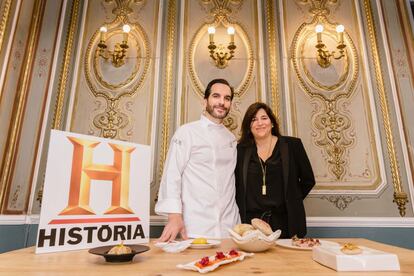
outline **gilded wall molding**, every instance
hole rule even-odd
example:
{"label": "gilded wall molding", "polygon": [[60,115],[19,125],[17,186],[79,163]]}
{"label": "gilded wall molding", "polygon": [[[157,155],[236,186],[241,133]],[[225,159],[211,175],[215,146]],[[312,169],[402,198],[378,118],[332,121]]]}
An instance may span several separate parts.
{"label": "gilded wall molding", "polygon": [[53,119],[52,126],[53,129],[62,129],[62,123],[63,111],[65,96],[66,89],[69,75],[70,71],[71,59],[72,52],[75,42],[74,37],[76,32],[77,26],[78,17],[81,1],[79,0],[74,0],[72,3],[70,19],[69,26],[66,36],[66,40],[64,50],[64,56],[58,83],[57,94]]}
{"label": "gilded wall molding", "polygon": [[12,0],[6,0],[5,2],[4,0],[4,5],[2,11],[0,21],[0,51],[3,50],[2,45],[3,47],[3,43],[5,31],[7,27],[8,22],[9,22]]}
{"label": "gilded wall molding", "polygon": [[161,145],[159,159],[159,179],[161,179],[162,174],[164,165],[169,145],[170,135],[170,131],[171,125],[170,125],[172,105],[174,74],[174,67],[175,45],[176,38],[177,32],[175,23],[177,14],[176,6],[177,4],[176,0],[169,0],[168,2],[166,34],[166,54],[165,71],[163,83],[164,91],[163,95],[162,110],[162,119],[163,117],[161,132]]}
{"label": "gilded wall molding", "polygon": [[247,33],[245,29],[240,22],[235,21],[231,21],[226,17],[217,17],[212,21],[205,23],[199,27],[191,40],[190,47],[188,53],[188,68],[192,86],[200,97],[203,98],[205,88],[197,74],[195,66],[195,51],[201,40],[207,33],[208,26],[213,26],[216,28],[221,25],[225,27],[232,26],[236,29],[236,33],[242,38],[247,50],[247,67],[243,78],[240,84],[235,87],[235,96],[242,97],[247,90],[251,82],[253,77],[254,63],[254,59],[253,52],[250,40]]}
{"label": "gilded wall molding", "polygon": [[357,196],[341,195],[337,195],[325,196],[325,195],[320,198],[328,201],[331,203],[337,208],[342,211],[349,207],[350,204],[356,200],[360,200],[361,198]]}
{"label": "gilded wall molding", "polygon": [[[207,36],[207,30],[211,25],[217,29],[221,27],[227,28],[227,27],[231,26],[235,28],[237,36],[242,40],[246,48],[247,62],[247,67],[242,80],[239,85],[235,85],[235,95],[241,98],[247,90],[253,78],[254,60],[252,45],[248,33],[241,23],[230,18],[233,11],[231,7],[240,8],[243,4],[243,0],[231,0],[233,1],[226,0],[222,1],[200,0],[201,6],[208,12],[210,19],[209,19],[197,29],[191,40],[188,52],[188,67],[191,83],[197,94],[202,98],[204,97],[204,86],[200,80],[199,76],[196,71],[195,60],[195,54],[196,50],[199,46],[202,39]],[[238,52],[238,58],[240,58],[240,52]],[[239,47],[236,51],[240,51]]]}
{"label": "gilded wall molding", "polygon": [[265,6],[266,20],[266,28],[268,36],[269,54],[270,77],[271,105],[272,109],[276,116],[280,126],[281,126],[280,109],[280,93],[278,87],[278,70],[277,49],[278,45],[276,41],[276,34],[275,19],[274,14],[275,8],[273,4],[274,0],[266,0]]}
{"label": "gilded wall molding", "polygon": [[[33,16],[31,20],[30,25],[28,41],[23,60],[25,61],[21,69],[18,81],[19,85],[16,94],[16,98],[13,106],[12,117],[10,123],[9,132],[7,138],[5,150],[0,176],[0,185],[1,189],[0,194],[1,212],[7,212],[8,199],[7,201],[6,196],[9,192],[14,170],[13,169],[17,156],[18,150],[18,144],[22,128],[24,113],[25,111],[31,77],[40,30],[46,3],[46,0],[36,0],[33,9]],[[13,213],[11,210],[7,213]]]}
{"label": "gilded wall molding", "polygon": [[389,156],[392,180],[394,189],[394,198],[393,202],[397,204],[399,210],[400,216],[405,216],[406,212],[406,205],[408,202],[408,196],[404,191],[402,186],[398,162],[392,130],[388,99],[385,87],[383,74],[381,70],[382,66],[379,53],[376,32],[376,28],[373,16],[373,11],[369,0],[364,0],[363,2],[365,15],[367,21],[368,35],[371,43],[372,59],[379,98],[382,117],[384,126],[387,150]]}
{"label": "gilded wall molding", "polygon": [[335,72],[340,72],[338,77],[330,84],[324,84],[326,72],[324,67],[322,74],[314,76],[308,67],[309,60],[316,64],[316,51],[313,46],[316,41],[316,36],[314,29],[316,25],[322,23],[325,27],[324,34],[326,38],[334,40],[336,32],[335,29],[336,24],[329,21],[326,16],[329,12],[324,3],[319,3],[321,6],[315,6],[316,2],[312,1],[312,5],[309,11],[313,16],[311,22],[301,24],[294,36],[291,48],[291,57],[294,70],[297,78],[301,86],[309,97],[321,105],[318,112],[314,112],[311,120],[315,131],[315,144],[323,150],[327,156],[327,160],[329,170],[336,180],[342,180],[346,172],[348,164],[347,163],[346,155],[355,142],[355,138],[352,134],[352,121],[350,115],[346,111],[340,108],[340,100],[350,100],[354,93],[359,71],[359,61],[357,51],[352,39],[348,33],[344,31],[344,39],[347,46],[345,50],[345,57],[330,66],[335,66]]}
{"label": "gilded wall molding", "polygon": [[[134,97],[142,85],[148,74],[151,61],[151,55],[149,39],[143,27],[137,22],[130,22],[128,17],[133,11],[130,5],[132,1],[117,1],[116,6],[111,12],[117,16],[112,22],[104,23],[107,30],[105,43],[109,45],[116,44],[117,39],[123,36],[122,26],[127,23],[131,29],[128,35],[128,41],[129,47],[126,54],[130,57],[126,62],[116,68],[116,72],[111,70],[105,71],[105,66],[112,68],[112,64],[100,56],[101,49],[98,46],[101,40],[100,35],[100,30],[96,30],[91,37],[85,52],[84,67],[84,72],[86,81],[89,88],[95,98],[102,98],[105,102],[105,109],[96,111],[99,113],[94,116],[92,123],[94,127],[100,130],[100,136],[107,138],[111,138],[126,139],[121,136],[121,130],[128,126],[132,119],[128,115],[124,113],[120,107],[120,99],[127,97]],[[146,1],[133,1],[141,7],[142,8]],[[115,1],[109,0],[105,2],[111,3]]]}

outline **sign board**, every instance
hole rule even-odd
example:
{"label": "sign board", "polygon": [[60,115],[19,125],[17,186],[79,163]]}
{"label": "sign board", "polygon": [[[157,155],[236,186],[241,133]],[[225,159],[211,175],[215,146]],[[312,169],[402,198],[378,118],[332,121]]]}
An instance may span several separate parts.
{"label": "sign board", "polygon": [[105,245],[119,244],[123,241],[126,244],[145,243],[149,241],[150,153],[150,146],[141,145],[60,131],[52,130],[49,147],[40,219],[36,249],[36,253],[52,252],[90,248]]}

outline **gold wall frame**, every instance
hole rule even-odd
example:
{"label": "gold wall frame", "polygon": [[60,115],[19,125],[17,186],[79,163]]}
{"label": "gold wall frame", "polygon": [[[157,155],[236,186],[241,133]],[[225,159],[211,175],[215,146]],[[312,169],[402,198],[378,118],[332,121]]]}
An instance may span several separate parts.
{"label": "gold wall frame", "polygon": [[[1,192],[0,196],[1,210],[2,212],[7,211],[7,203],[6,196],[9,192],[14,170],[14,165],[16,161],[18,149],[18,144],[20,137],[23,120],[24,111],[25,111],[27,99],[29,91],[29,87],[35,56],[40,30],[46,3],[46,0],[36,0],[33,9],[33,16],[31,20],[27,47],[23,59],[25,62],[20,72],[18,82],[20,85],[16,95],[16,99],[13,106],[13,116],[10,122],[9,133],[8,133],[3,161],[0,173],[0,182]],[[10,211],[7,213],[15,213]]]}
{"label": "gold wall frame", "polygon": [[297,30],[293,38],[291,46],[291,57],[294,70],[297,78],[301,86],[312,100],[318,99],[323,106],[323,110],[315,114],[313,120],[314,128],[319,131],[319,139],[315,141],[317,146],[323,149],[325,153],[329,156],[328,163],[329,170],[337,180],[342,180],[345,174],[347,161],[345,158],[346,153],[354,143],[354,139],[348,134],[351,130],[351,120],[347,113],[340,110],[338,104],[341,99],[349,99],[352,97],[358,77],[359,69],[359,61],[357,51],[352,39],[347,32],[344,32],[344,38],[348,46],[346,50],[347,53],[342,61],[337,61],[337,63],[343,63],[342,68],[342,72],[334,83],[330,85],[324,84],[317,80],[310,71],[306,62],[305,46],[312,47],[308,45],[316,36],[313,28],[318,24],[323,23],[327,28],[326,35],[330,35],[329,30],[334,30],[336,25],[328,20],[324,12],[327,8],[323,6],[316,12],[314,11],[313,19],[308,23],[302,23]]}
{"label": "gold wall frame", "polygon": [[[112,83],[105,74],[104,67],[107,62],[99,57],[100,30],[97,30],[92,34],[85,52],[84,67],[84,73],[87,85],[95,98],[103,98],[106,105],[106,109],[94,116],[93,123],[94,127],[100,130],[102,138],[115,138],[122,139],[120,131],[129,125],[130,119],[119,107],[120,100],[126,97],[134,97],[143,84],[149,71],[151,60],[151,55],[149,39],[143,27],[137,22],[131,22],[127,16],[133,11],[129,6],[130,2],[126,1],[115,3],[118,5],[112,11],[116,16],[113,21],[104,24],[108,31],[106,34],[107,42],[111,43],[111,38],[115,38],[123,35],[120,26],[126,24],[132,28],[128,34],[130,46],[127,51],[134,53],[136,56],[129,54],[128,62],[116,70],[122,69],[126,76],[121,79]],[[133,64],[127,73],[129,63]],[[142,0],[139,4],[145,4]]]}
{"label": "gold wall frame", "polygon": [[171,125],[170,124],[172,106],[174,75],[174,63],[175,51],[174,44],[176,40],[177,32],[175,23],[177,14],[176,6],[177,4],[176,0],[169,0],[167,10],[166,42],[166,52],[165,73],[163,83],[163,87],[162,118],[163,118],[161,132],[161,143],[159,159],[158,165],[159,167],[159,181],[161,178],[164,164],[169,146],[170,134]]}
{"label": "gold wall frame", "polygon": [[371,42],[372,60],[375,73],[375,79],[378,86],[378,96],[379,94],[381,112],[384,125],[386,140],[386,145],[390,161],[391,174],[394,191],[394,198],[393,202],[397,204],[399,210],[400,216],[405,216],[406,212],[406,205],[408,202],[408,196],[404,191],[401,183],[401,179],[398,162],[392,130],[388,97],[385,88],[384,78],[382,70],[381,71],[382,66],[378,48],[378,43],[376,33],[376,28],[373,16],[373,11],[369,0],[364,0],[363,2],[365,15],[367,20],[368,34]]}
{"label": "gold wall frame", "polygon": [[69,74],[70,73],[71,57],[75,41],[74,38],[77,26],[78,18],[81,2],[80,0],[74,0],[72,3],[70,19],[69,26],[67,32],[64,50],[64,56],[60,74],[59,79],[57,91],[57,95],[52,125],[52,129],[56,129],[58,130],[62,129],[62,124],[63,110],[66,90]]}
{"label": "gold wall frame", "polygon": [[240,22],[234,21],[230,21],[226,18],[222,18],[218,19],[217,18],[213,21],[205,23],[198,28],[191,40],[190,47],[188,53],[188,68],[192,86],[200,97],[203,98],[204,96],[204,90],[205,88],[200,80],[196,71],[195,64],[195,51],[200,42],[201,39],[206,36],[207,30],[209,26],[215,26],[217,29],[217,26],[222,24],[224,27],[233,26],[236,30],[237,35],[241,38],[247,50],[247,67],[245,73],[241,82],[235,89],[235,96],[242,97],[248,88],[251,82],[253,76],[254,60],[253,52],[250,40],[247,33],[245,29]]}
{"label": "gold wall frame", "polygon": [[279,64],[277,58],[277,50],[276,33],[274,12],[276,10],[273,4],[275,2],[272,0],[266,0],[265,4],[266,22],[266,28],[268,36],[269,56],[270,83],[271,97],[271,106],[277,118],[280,127],[282,126],[281,122],[280,111],[280,92],[278,88],[278,72]]}
{"label": "gold wall frame", "polygon": [[2,51],[3,47],[2,49],[3,43],[5,30],[9,21],[10,17],[10,12],[11,8],[12,0],[7,0],[3,2],[5,3],[4,4],[0,20],[0,51]]}

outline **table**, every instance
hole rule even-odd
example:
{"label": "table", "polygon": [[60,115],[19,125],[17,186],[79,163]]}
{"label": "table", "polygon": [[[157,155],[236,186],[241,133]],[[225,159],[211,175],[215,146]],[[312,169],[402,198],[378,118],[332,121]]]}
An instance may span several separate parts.
{"label": "table", "polygon": [[[176,268],[176,264],[184,264],[204,256],[214,255],[216,251],[227,251],[236,247],[232,240],[223,240],[220,246],[212,249],[188,249],[180,253],[166,253],[150,244],[151,250],[135,256],[133,262],[116,264],[106,263],[103,257],[89,254],[86,250],[41,254],[34,254],[34,247],[22,249],[0,254],[0,274],[5,275],[117,275],[125,276],[130,275],[202,275],[197,272],[189,271]],[[207,275],[250,275],[254,274],[265,275],[350,275],[354,276],[365,275],[394,275],[409,274],[414,275],[414,251],[384,244],[364,239],[325,239],[341,243],[349,242],[388,252],[397,254],[400,262],[401,271],[393,272],[347,272],[337,272],[312,260],[312,252],[288,249],[277,246],[265,252],[257,253],[252,257],[248,257],[243,261],[224,265]]]}

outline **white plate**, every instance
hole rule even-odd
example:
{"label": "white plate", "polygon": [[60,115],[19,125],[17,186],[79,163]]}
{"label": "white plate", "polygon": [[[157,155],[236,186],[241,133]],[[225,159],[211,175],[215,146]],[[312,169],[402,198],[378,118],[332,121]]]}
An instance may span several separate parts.
{"label": "white plate", "polygon": [[220,245],[221,241],[219,240],[214,240],[208,239],[207,242],[207,244],[190,244],[190,248],[197,249],[204,249],[209,248]]}
{"label": "white plate", "polygon": [[[312,247],[301,247],[292,245],[292,239],[278,239],[276,242],[276,244],[282,247],[299,250],[312,250]],[[319,246],[328,247],[338,247],[339,245],[338,243],[329,241],[321,240],[319,238],[319,242],[322,244]]]}

